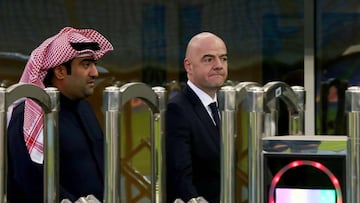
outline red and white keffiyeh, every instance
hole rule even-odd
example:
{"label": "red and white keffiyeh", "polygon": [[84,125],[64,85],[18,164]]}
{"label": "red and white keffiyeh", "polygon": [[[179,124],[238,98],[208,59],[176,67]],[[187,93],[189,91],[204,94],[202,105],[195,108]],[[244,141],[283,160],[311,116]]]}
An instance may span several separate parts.
{"label": "red and white keffiyeh", "polygon": [[[20,83],[29,83],[34,84],[42,88],[45,88],[43,81],[48,69],[53,68],[66,62],[82,54],[92,55],[96,61],[103,56],[106,52],[113,50],[113,47],[107,39],[97,31],[90,29],[76,29],[69,27],[65,27],[57,34],[49,38],[33,51],[26,65],[20,80]],[[24,129],[24,137],[27,148],[31,158],[35,163],[43,163],[43,113],[41,108],[37,103],[30,99],[26,99],[25,103],[24,122],[23,131]],[[78,51],[73,48],[70,43],[86,43],[88,42],[95,42],[99,44],[100,49],[96,51],[89,49]]]}

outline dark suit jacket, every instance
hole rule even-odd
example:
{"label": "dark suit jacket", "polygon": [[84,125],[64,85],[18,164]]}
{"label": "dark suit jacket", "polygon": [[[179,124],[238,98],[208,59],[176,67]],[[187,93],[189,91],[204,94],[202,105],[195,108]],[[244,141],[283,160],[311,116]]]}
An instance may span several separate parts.
{"label": "dark suit jacket", "polygon": [[[74,202],[80,197],[92,194],[96,196],[100,201],[103,197],[104,181],[103,182],[104,172],[103,170],[104,166],[104,143],[102,131],[93,111],[88,103],[84,100],[73,102],[62,96],[60,97],[59,127],[60,175],[59,179],[61,187],[60,192],[60,200],[67,198]],[[14,109],[8,130],[8,198],[11,203],[39,203],[43,202],[43,166],[32,161],[26,148],[23,136],[23,124],[24,104],[22,103]]]}
{"label": "dark suit jacket", "polygon": [[211,203],[219,203],[220,189],[220,132],[214,124],[206,109],[199,98],[189,86],[187,86],[168,102],[166,117],[166,145],[167,167],[167,202],[172,203],[177,198],[182,198],[185,202],[194,197],[202,196]]}

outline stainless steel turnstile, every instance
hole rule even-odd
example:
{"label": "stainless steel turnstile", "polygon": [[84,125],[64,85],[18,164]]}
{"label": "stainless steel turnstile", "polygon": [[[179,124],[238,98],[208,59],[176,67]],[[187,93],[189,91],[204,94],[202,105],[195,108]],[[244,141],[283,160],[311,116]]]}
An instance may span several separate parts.
{"label": "stainless steel turnstile", "polygon": [[[297,86],[290,87],[285,83],[277,81],[268,83],[262,87],[249,83],[242,83],[242,90],[232,86],[225,86],[219,91],[220,107],[222,118],[221,169],[222,173],[221,186],[221,203],[228,203],[241,202],[234,196],[236,186],[234,166],[235,161],[234,152],[238,146],[234,146],[234,139],[237,135],[235,128],[237,119],[234,113],[238,110],[237,105],[243,102],[243,107],[248,114],[247,135],[241,136],[248,136],[248,203],[283,203],[296,202],[307,203],[305,198],[310,198],[314,201],[328,203],[358,203],[359,199],[360,161],[359,157],[360,151],[359,143],[360,129],[360,87],[350,87],[346,93],[346,107],[348,115],[348,135],[325,136],[315,135],[304,135],[305,91],[303,87]],[[286,104],[289,115],[288,121],[279,120],[278,114],[279,108],[278,103],[280,99]],[[283,122],[288,122],[289,129],[289,135],[279,137],[277,127]],[[236,97],[241,92],[246,92],[245,98]],[[296,199],[285,199],[288,197],[296,197]]]}
{"label": "stainless steel turnstile", "polygon": [[30,84],[16,84],[6,88],[0,87],[0,124],[1,128],[0,135],[0,202],[7,202],[6,196],[7,172],[7,122],[6,113],[9,106],[19,99],[26,97],[34,100],[40,105],[44,112],[44,130],[43,128],[44,137],[43,144],[44,150],[44,202],[51,203],[59,202],[59,180],[58,171],[59,167],[58,140],[58,131],[57,127],[59,106],[59,91],[55,88],[47,88],[44,90],[37,86]]}
{"label": "stainless steel turnstile", "polygon": [[[221,133],[221,165],[221,194],[220,201],[223,203],[235,203],[235,179],[236,175],[235,166],[235,149],[234,140],[236,136],[235,128],[237,119],[235,114],[238,109],[238,107],[242,102],[246,103],[244,105],[252,103],[255,104],[249,106],[251,123],[249,126],[249,134],[258,134],[257,129],[263,129],[261,128],[253,128],[262,123],[262,117],[258,113],[262,111],[262,107],[258,106],[256,102],[252,102],[251,100],[255,100],[262,99],[262,90],[258,96],[259,84],[252,82],[242,82],[233,87],[229,86],[222,87],[219,93],[219,109],[221,113],[221,120],[222,124]],[[257,187],[255,185],[259,183],[259,168],[255,168],[255,163],[259,164],[259,160],[256,158],[256,154],[260,152],[255,148],[249,148],[249,173],[249,177],[251,177],[249,181],[249,188]],[[249,146],[259,146],[260,139],[251,139],[257,136],[250,136],[249,142]],[[256,198],[260,198],[250,191],[249,194],[250,195],[249,199]],[[248,92],[251,88],[253,95],[252,93],[249,97]]]}
{"label": "stainless steel turnstile", "polygon": [[[352,167],[351,156],[353,149],[351,136],[343,135],[332,136],[316,135],[303,135],[304,111],[304,90],[298,87],[292,89],[295,95],[281,97],[275,89],[279,88],[280,93],[284,93],[287,85],[276,83],[270,83],[264,86],[265,99],[264,97],[265,114],[269,119],[265,120],[265,127],[272,125],[274,116],[268,116],[273,114],[277,108],[273,104],[276,99],[284,99],[288,107],[289,113],[289,131],[290,135],[284,136],[276,136],[276,134],[265,132],[262,142],[263,141],[261,157],[263,165],[263,170],[262,174],[264,196],[263,203],[269,203],[296,202],[308,203],[306,202],[328,202],[326,203],[358,202],[352,200],[353,189],[351,175],[357,177],[358,175],[353,173]],[[274,88],[270,85],[274,85],[278,87]],[[276,92],[270,94],[268,91]]]}
{"label": "stainless steel turnstile", "polygon": [[153,203],[160,203],[165,202],[166,189],[165,184],[165,147],[164,126],[164,122],[166,103],[166,92],[165,88],[159,87],[150,88],[146,84],[138,82],[128,83],[120,87],[113,86],[107,87],[104,91],[104,108],[106,120],[105,167],[105,183],[104,202],[109,203],[118,203],[121,201],[120,158],[120,148],[121,136],[120,115],[122,111],[122,107],[132,98],[140,98],[150,107],[151,113],[150,125],[151,129],[150,135],[151,149],[151,201]]}

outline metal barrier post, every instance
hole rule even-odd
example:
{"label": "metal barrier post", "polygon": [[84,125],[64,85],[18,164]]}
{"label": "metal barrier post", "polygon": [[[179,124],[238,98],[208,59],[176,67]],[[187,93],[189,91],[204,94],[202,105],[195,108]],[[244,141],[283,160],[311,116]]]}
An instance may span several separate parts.
{"label": "metal barrier post", "polygon": [[156,182],[155,186],[156,198],[156,203],[160,203],[165,202],[166,198],[166,164],[165,143],[166,139],[165,134],[165,116],[167,100],[167,93],[165,87],[153,87],[152,90],[157,94],[158,100],[158,104],[159,112],[155,114],[155,134],[153,143],[157,143],[153,147],[151,153],[155,160],[155,164],[152,165],[157,168],[155,168],[151,171],[154,171],[153,176],[154,174],[154,181]]}
{"label": "metal barrier post", "polygon": [[221,160],[221,182],[220,203],[231,203],[235,202],[234,195],[235,190],[234,189],[235,172],[234,161],[235,163],[234,154],[234,142],[235,132],[234,128],[235,124],[235,107],[236,103],[235,99],[236,97],[236,93],[234,88],[230,86],[226,86],[221,88],[219,92],[219,109],[221,113],[221,142],[220,146],[221,150],[220,154]]}
{"label": "metal barrier post", "polygon": [[[150,122],[151,130],[150,134],[151,146],[151,184],[152,188],[151,195],[151,203],[160,202],[163,194],[160,192],[165,191],[165,183],[164,185],[165,176],[161,172],[157,164],[163,161],[162,158],[165,152],[164,145],[161,145],[165,141],[161,140],[164,136],[157,138],[155,136],[155,121],[160,122],[158,130],[163,130],[156,135],[162,135],[164,126],[162,123],[165,109],[159,106],[164,104],[162,100],[164,96],[163,94],[165,90],[158,88],[152,89],[143,83],[138,82],[128,83],[119,88],[113,87],[105,88],[104,99],[106,106],[104,106],[106,114],[106,131],[107,139],[105,148],[107,152],[105,155],[105,177],[107,177],[105,188],[105,203],[116,203],[120,202],[120,150],[118,149],[120,145],[120,137],[121,127],[115,127],[120,125],[120,118],[122,107],[133,98],[139,98],[147,104],[151,110],[151,117]],[[157,191],[159,191],[159,199],[157,199]],[[157,91],[157,94],[153,91]],[[156,142],[160,139],[158,143]],[[158,144],[162,146],[159,147]]]}
{"label": "metal barrier post", "polygon": [[[59,167],[58,165],[59,161],[58,144],[59,146],[58,137],[58,127],[59,95],[59,91],[55,88],[46,88],[45,90],[33,84],[19,84],[21,83],[10,86],[6,90],[5,97],[3,95],[4,93],[2,88],[0,91],[3,98],[5,98],[5,105],[1,104],[0,110],[2,118],[4,116],[3,111],[9,107],[14,102],[19,99],[25,97],[32,99],[40,105],[44,112],[44,123],[43,132],[44,140],[43,144],[44,150],[44,192],[44,203],[50,203],[59,202],[59,176],[58,171]],[[6,130],[2,131],[1,140],[1,151],[6,150],[1,156],[2,171],[0,176],[3,178],[1,184],[6,184],[6,179],[7,173],[5,163],[7,163]],[[6,189],[1,189],[4,197],[0,197],[6,203],[6,194]],[[0,124],[4,126],[4,118]],[[5,106],[5,109],[1,108]]]}
{"label": "metal barrier post", "polygon": [[7,190],[6,192],[7,174],[7,153],[6,142],[7,144],[6,137],[6,111],[7,109],[5,99],[6,92],[6,88],[0,87],[0,138],[0,202],[6,202],[6,196]]}
{"label": "metal barrier post", "polygon": [[[235,147],[234,142],[236,135],[235,129],[236,123],[236,116],[235,114],[240,103],[244,101],[248,96],[248,90],[253,87],[258,86],[258,84],[253,82],[242,82],[233,87],[229,86],[225,86],[221,88],[218,95],[219,103],[219,110],[220,110],[222,119],[221,120],[221,138],[222,142],[220,146],[221,146],[221,202],[232,203],[236,201],[235,194],[235,179],[236,174],[235,169]],[[252,162],[257,159],[255,157],[256,155],[252,153],[259,150],[254,150],[257,146],[258,142],[261,138],[257,140],[257,136],[254,137],[250,135],[249,138],[249,171],[253,170],[258,162]],[[249,188],[252,188],[252,184],[254,183],[253,179],[260,178],[251,175],[255,173],[251,173],[249,177],[251,179],[250,183]],[[252,104],[246,110],[253,111],[250,108],[257,104]],[[249,194],[251,194],[253,190],[249,190]],[[251,100],[246,102],[252,102]]]}
{"label": "metal barrier post", "polygon": [[294,135],[301,135],[305,134],[305,128],[304,124],[305,122],[304,120],[305,110],[306,92],[304,88],[305,87],[297,86],[292,86],[291,89],[293,90],[297,97],[296,96],[297,100],[296,101],[297,111],[289,113],[290,117],[289,118],[289,134]]}
{"label": "metal barrier post", "polygon": [[348,114],[348,135],[350,139],[350,143],[348,147],[350,148],[347,163],[348,169],[349,169],[347,178],[350,182],[347,186],[348,190],[347,192],[348,202],[352,203],[356,203],[360,201],[360,186],[359,182],[360,174],[360,87],[354,87],[349,87],[346,91],[346,100],[345,98],[346,104],[346,110]]}
{"label": "metal barrier post", "polygon": [[262,88],[254,86],[249,88],[247,92],[247,96],[245,101],[244,106],[247,110],[249,114],[249,123],[248,127],[249,147],[248,153],[249,159],[249,203],[261,203],[263,200],[263,192],[261,188],[263,188],[262,172],[263,168],[262,155],[262,139],[264,135],[264,112],[263,110],[264,92]]}
{"label": "metal barrier post", "polygon": [[105,117],[105,159],[105,167],[104,165],[105,173],[104,200],[104,202],[109,203],[116,203],[120,202],[120,184],[121,186],[120,162],[120,116],[119,112],[120,108],[120,94],[119,92],[120,88],[113,86],[105,88],[103,96],[103,102]]}
{"label": "metal barrier post", "polygon": [[58,113],[60,109],[59,98],[59,91],[55,87],[45,88],[46,93],[50,96],[50,108],[48,113],[44,114],[44,125],[43,129],[44,137],[44,173],[44,193],[46,201],[44,201],[50,203],[55,203],[59,202],[59,145],[58,122]]}

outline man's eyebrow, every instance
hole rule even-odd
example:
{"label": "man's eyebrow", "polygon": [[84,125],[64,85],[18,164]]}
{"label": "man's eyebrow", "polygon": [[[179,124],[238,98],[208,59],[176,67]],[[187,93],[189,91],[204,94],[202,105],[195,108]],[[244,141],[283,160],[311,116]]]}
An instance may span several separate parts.
{"label": "man's eyebrow", "polygon": [[79,62],[97,62],[97,60],[93,59],[84,59]]}
{"label": "man's eyebrow", "polygon": [[[210,54],[206,54],[202,56],[202,58],[209,57],[215,57],[215,55]],[[227,53],[223,54],[219,56],[222,57],[226,56],[227,58]]]}
{"label": "man's eyebrow", "polygon": [[202,56],[202,58],[211,57],[215,57],[215,55],[210,54],[206,54]]}

